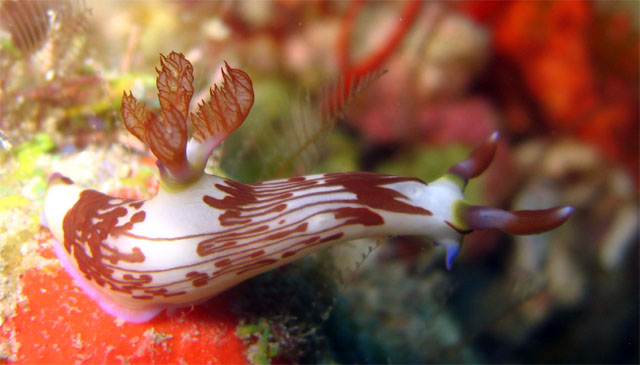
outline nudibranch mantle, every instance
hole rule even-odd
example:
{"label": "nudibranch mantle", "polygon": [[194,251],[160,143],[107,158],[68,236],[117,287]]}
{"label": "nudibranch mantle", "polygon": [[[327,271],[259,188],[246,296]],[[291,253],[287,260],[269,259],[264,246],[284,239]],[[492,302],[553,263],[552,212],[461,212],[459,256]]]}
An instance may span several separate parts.
{"label": "nudibranch mantle", "polygon": [[[188,106],[192,92],[191,64],[180,54],[174,52],[162,58],[158,80],[162,119],[148,111],[130,94],[124,94],[122,112],[127,128],[149,146],[158,159],[161,182],[158,194],[147,201],[116,198],[75,184],[68,178],[56,173],[50,179],[45,198],[44,213],[47,225],[55,237],[55,250],[65,268],[106,312],[131,322],[146,322],[164,309],[199,303],[249,278],[332,244],[369,236],[404,235],[425,235],[446,248],[448,269],[458,252],[463,235],[474,229],[495,228],[514,234],[537,233],[552,229],[563,223],[571,213],[570,206],[546,210],[510,212],[466,203],[463,192],[468,180],[479,175],[489,166],[496,149],[497,134],[493,135],[465,160],[454,166],[442,178],[427,184],[418,179],[362,172],[329,173],[246,184],[204,173],[204,164],[212,149],[244,120],[253,102],[253,90],[247,74],[226,65],[225,86],[211,90],[212,101],[200,105],[200,113],[188,115]],[[186,126],[189,120],[194,126],[193,135],[188,139]]]}

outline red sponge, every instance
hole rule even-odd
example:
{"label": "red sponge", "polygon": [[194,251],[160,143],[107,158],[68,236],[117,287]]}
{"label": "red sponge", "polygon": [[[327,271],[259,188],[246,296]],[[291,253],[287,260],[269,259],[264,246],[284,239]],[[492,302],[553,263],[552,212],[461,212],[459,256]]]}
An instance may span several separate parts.
{"label": "red sponge", "polygon": [[[142,324],[125,323],[105,313],[76,286],[61,266],[50,266],[45,268],[31,268],[20,277],[23,282],[22,296],[26,299],[19,304],[16,315],[2,325],[1,332],[6,341],[13,333],[12,343],[17,344],[16,360],[20,363],[183,363],[247,363],[244,353],[245,347],[235,334],[237,320],[228,308],[231,301],[230,295],[220,295],[201,305],[180,310],[171,317],[161,314],[150,322]],[[55,258],[50,248],[41,251],[41,255],[48,258]]]}

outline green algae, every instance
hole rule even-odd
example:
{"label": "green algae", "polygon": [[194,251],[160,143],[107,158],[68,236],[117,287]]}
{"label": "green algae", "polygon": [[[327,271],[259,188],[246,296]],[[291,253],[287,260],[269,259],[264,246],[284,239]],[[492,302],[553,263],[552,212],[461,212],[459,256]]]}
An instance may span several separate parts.
{"label": "green algae", "polygon": [[247,347],[246,355],[250,362],[254,364],[270,364],[272,359],[280,353],[280,347],[273,334],[272,333],[270,323],[264,318],[255,323],[243,324],[238,325],[236,329],[236,335],[247,343],[255,342]]}

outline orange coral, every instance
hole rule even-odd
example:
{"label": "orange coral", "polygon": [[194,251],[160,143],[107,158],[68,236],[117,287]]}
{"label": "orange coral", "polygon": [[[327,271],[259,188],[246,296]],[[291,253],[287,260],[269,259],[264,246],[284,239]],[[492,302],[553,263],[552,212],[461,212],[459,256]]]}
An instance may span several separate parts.
{"label": "orange coral", "polygon": [[[596,146],[611,160],[626,167],[638,180],[638,59],[638,32],[630,24],[630,16],[622,6],[609,9],[597,8],[590,1],[566,1],[536,2],[529,1],[464,3],[459,7],[474,17],[489,24],[494,29],[494,45],[498,58],[503,58],[514,64],[524,80],[524,85],[536,103],[528,112],[533,115],[539,107],[541,123],[534,123],[535,116],[523,115],[520,107],[506,106],[508,127],[520,134],[540,131],[542,127],[550,132],[577,136]],[[504,95],[508,105],[514,101],[513,96]]]}

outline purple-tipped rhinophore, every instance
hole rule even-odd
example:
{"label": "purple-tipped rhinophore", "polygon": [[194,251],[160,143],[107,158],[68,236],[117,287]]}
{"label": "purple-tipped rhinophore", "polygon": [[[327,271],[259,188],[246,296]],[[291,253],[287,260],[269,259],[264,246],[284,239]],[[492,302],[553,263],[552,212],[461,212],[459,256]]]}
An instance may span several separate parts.
{"label": "purple-tipped rhinophore", "polygon": [[464,217],[465,221],[469,228],[474,229],[485,229],[494,228],[513,235],[523,235],[540,233],[551,230],[561,225],[569,218],[573,211],[571,206],[558,207],[542,210],[521,210],[512,212],[490,207],[480,206],[469,206],[466,210]]}
{"label": "purple-tipped rhinophore", "polygon": [[497,142],[499,133],[496,131],[480,146],[473,151],[468,158],[451,167],[448,172],[462,179],[465,187],[470,179],[478,176],[486,170],[493,160],[497,147]]}

